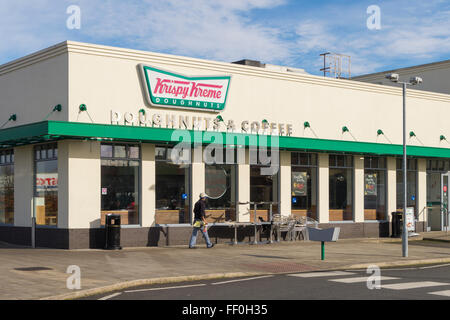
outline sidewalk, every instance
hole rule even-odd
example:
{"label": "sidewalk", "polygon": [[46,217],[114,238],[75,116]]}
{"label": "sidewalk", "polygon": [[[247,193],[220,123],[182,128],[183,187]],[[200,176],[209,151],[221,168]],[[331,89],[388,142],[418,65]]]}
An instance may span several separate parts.
{"label": "sidewalk", "polygon": [[[136,284],[156,283],[198,279],[205,277],[227,277],[272,273],[299,272],[330,269],[363,268],[371,263],[381,266],[400,265],[424,263],[450,263],[450,243],[422,241],[420,236],[417,240],[410,239],[409,258],[402,258],[401,239],[355,239],[341,240],[335,243],[327,243],[325,247],[325,261],[321,261],[320,243],[302,241],[255,245],[217,245],[212,249],[205,249],[203,239],[198,240],[198,249],[192,250],[185,247],[162,247],[126,248],[120,251],[36,249],[0,245],[0,299],[39,299],[54,296],[79,294],[94,289],[96,293],[106,292],[115,286],[130,286],[124,282],[132,281]],[[70,290],[66,288],[66,281],[69,276],[66,271],[69,265],[78,265],[81,269],[81,290]],[[15,270],[29,267],[42,267],[48,269],[32,271]],[[442,237],[432,233],[426,233],[421,235]]]}
{"label": "sidewalk", "polygon": [[450,231],[447,232],[443,231],[435,231],[431,232],[423,233],[423,239],[426,240],[436,241],[445,242],[450,242]]}

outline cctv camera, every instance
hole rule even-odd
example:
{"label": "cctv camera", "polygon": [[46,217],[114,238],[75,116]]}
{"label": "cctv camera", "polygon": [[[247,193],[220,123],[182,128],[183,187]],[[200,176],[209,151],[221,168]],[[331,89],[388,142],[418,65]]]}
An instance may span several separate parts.
{"label": "cctv camera", "polygon": [[417,77],[417,76],[415,77],[411,77],[410,79],[410,83],[413,85],[421,84],[423,81],[421,77]]}
{"label": "cctv camera", "polygon": [[399,75],[395,73],[391,74],[389,74],[385,76],[386,78],[387,79],[388,79],[393,82],[398,82],[399,80]]}

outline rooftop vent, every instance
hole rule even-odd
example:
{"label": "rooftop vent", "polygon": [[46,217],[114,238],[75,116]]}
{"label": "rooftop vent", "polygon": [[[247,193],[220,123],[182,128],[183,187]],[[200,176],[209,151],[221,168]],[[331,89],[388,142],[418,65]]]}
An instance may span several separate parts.
{"label": "rooftop vent", "polygon": [[287,72],[298,73],[307,74],[307,73],[304,69],[288,67],[284,66],[275,65],[262,63],[259,61],[247,59],[236,61],[231,63],[237,64],[250,66],[262,68],[273,71],[283,72]]}
{"label": "rooftop vent", "polygon": [[264,68],[265,66],[265,64],[264,64],[259,61],[247,59],[242,59],[244,60],[241,60],[233,62],[231,63],[237,64],[251,66]]}

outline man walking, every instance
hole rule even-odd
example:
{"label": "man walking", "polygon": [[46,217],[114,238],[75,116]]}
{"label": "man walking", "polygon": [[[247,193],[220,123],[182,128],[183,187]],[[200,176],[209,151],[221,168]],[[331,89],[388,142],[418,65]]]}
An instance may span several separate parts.
{"label": "man walking", "polygon": [[195,248],[197,234],[200,229],[206,242],[207,248],[211,248],[215,245],[210,242],[210,240],[207,231],[207,226],[206,228],[207,223],[205,215],[205,211],[206,195],[205,193],[200,193],[200,199],[195,203],[194,210],[194,216],[193,231],[190,239],[189,248]]}

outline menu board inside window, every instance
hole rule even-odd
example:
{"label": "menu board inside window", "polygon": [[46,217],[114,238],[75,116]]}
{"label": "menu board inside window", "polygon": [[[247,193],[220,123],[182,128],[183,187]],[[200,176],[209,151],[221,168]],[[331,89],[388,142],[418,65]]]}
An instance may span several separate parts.
{"label": "menu board inside window", "polygon": [[369,196],[377,196],[377,173],[368,173],[370,174],[365,174],[365,182],[364,195]]}
{"label": "menu board inside window", "polygon": [[307,196],[307,172],[292,172],[292,196]]}

